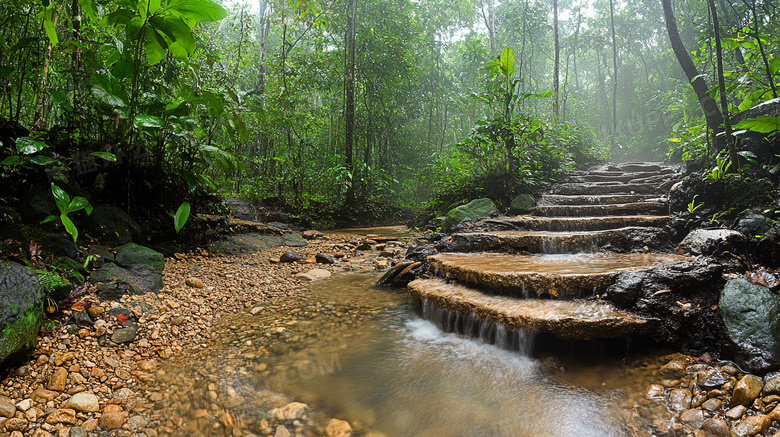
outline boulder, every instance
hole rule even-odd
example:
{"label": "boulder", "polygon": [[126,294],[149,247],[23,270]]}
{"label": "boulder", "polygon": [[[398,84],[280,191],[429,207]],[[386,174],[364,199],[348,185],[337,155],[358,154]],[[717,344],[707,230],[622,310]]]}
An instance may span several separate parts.
{"label": "boulder", "polygon": [[771,228],[767,221],[766,217],[760,214],[744,214],[738,218],[734,226],[735,230],[749,236],[762,235],[766,234]]}
{"label": "boulder", "polygon": [[727,229],[695,229],[685,237],[676,250],[677,253],[689,253],[693,255],[707,254],[712,253],[712,246],[724,243],[730,236],[742,236],[739,232]]}
{"label": "boulder", "polygon": [[532,195],[528,194],[520,194],[514,198],[510,206],[509,212],[512,214],[527,214],[533,211],[533,209],[536,205],[536,200]]}
{"label": "boulder", "polygon": [[91,284],[99,284],[97,293],[101,298],[111,300],[118,300],[126,294],[144,294],[150,292],[157,294],[162,288],[162,272],[156,268],[146,264],[135,263],[125,269],[112,263],[106,263],[99,269],[93,272],[90,278]]}
{"label": "boulder", "polygon": [[292,263],[300,260],[301,258],[300,256],[294,253],[290,252],[285,252],[287,253],[282,254],[280,258],[280,262],[285,263]]}
{"label": "boulder", "polygon": [[137,222],[125,212],[114,206],[106,204],[102,204],[94,207],[92,214],[90,214],[86,223],[88,232],[91,236],[103,241],[119,244],[124,244],[129,242],[140,235],[141,229]]}
{"label": "boulder", "polygon": [[720,319],[727,350],[734,356],[736,362],[752,372],[763,372],[780,367],[780,298],[764,286],[754,284],[743,278],[729,280],[721,291],[718,306],[718,315]]}
{"label": "boulder", "polygon": [[44,295],[42,288],[35,274],[30,270],[16,263],[0,261],[0,290],[2,294],[0,301],[0,363],[13,354],[23,352],[33,347],[36,342],[39,328],[43,318],[42,300]]}
{"label": "boulder", "polygon": [[247,233],[238,235],[228,236],[223,240],[217,241],[211,244],[209,248],[212,253],[221,254],[230,254],[235,255],[256,253],[272,247],[301,247],[309,245],[299,234],[291,233],[280,235],[265,235],[254,233]]}
{"label": "boulder", "polygon": [[150,265],[162,271],[164,267],[164,258],[162,254],[152,249],[132,243],[128,243],[116,248],[116,262],[123,267],[128,267],[137,263]]}
{"label": "boulder", "polygon": [[21,199],[19,207],[19,212],[24,220],[37,223],[45,219],[47,216],[55,214],[58,210],[55,204],[53,195],[50,186],[45,184],[35,184],[25,192]]}
{"label": "boulder", "polygon": [[471,219],[475,219],[491,215],[497,213],[498,211],[495,204],[492,200],[485,198],[481,198],[472,201],[465,205],[454,208],[448,212],[447,216],[441,227],[443,232],[447,232],[455,226],[465,220]]}

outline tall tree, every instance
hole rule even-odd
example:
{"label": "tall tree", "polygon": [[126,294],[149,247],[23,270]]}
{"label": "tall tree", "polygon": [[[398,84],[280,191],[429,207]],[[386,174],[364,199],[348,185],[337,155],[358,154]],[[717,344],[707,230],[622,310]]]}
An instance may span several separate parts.
{"label": "tall tree", "polygon": [[[356,25],[356,0],[347,0],[347,22],[345,39],[346,51],[345,85],[344,84],[345,96],[345,163],[349,172],[354,173],[353,153],[354,145],[355,115],[355,47]],[[355,190],[354,181],[349,184],[347,195],[347,203],[352,204],[355,200]]]}
{"label": "tall tree", "polygon": [[714,0],[709,0],[709,5],[712,16],[716,47],[716,52],[718,76],[718,83],[722,114],[726,137],[726,143],[728,148],[733,170],[737,170],[739,166],[738,156],[734,142],[729,114],[728,104],[726,94],[725,80],[723,66],[723,62],[722,47],[720,35],[720,28],[717,11],[715,5]]}
{"label": "tall tree", "polygon": [[559,33],[558,22],[558,0],[553,0],[553,21],[554,43],[554,57],[553,80],[553,114],[555,119],[559,118],[559,81],[560,59]]}
{"label": "tall tree", "polygon": [[701,108],[705,116],[706,122],[709,129],[714,132],[718,130],[723,121],[722,115],[715,101],[708,93],[708,87],[703,77],[699,75],[698,71],[691,58],[689,53],[686,49],[680,36],[676,21],[670,0],[662,0],[662,4],[663,8],[667,31],[672,48],[680,65],[690,82],[697,96]]}
{"label": "tall tree", "polygon": [[613,88],[612,111],[612,144],[614,147],[615,138],[617,135],[617,111],[616,106],[617,102],[618,80],[618,64],[616,40],[616,36],[614,16],[614,0],[610,0],[610,9],[611,31],[613,55]]}

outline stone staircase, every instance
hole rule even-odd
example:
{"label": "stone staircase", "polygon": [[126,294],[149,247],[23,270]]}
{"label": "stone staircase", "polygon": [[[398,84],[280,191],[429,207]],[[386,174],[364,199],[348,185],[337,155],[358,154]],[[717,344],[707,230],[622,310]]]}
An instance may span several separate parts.
{"label": "stone staircase", "polygon": [[531,214],[487,219],[456,228],[455,232],[437,246],[441,253],[428,257],[432,279],[417,279],[408,285],[409,294],[420,304],[424,316],[446,330],[479,337],[491,342],[521,334],[529,335],[547,333],[566,340],[587,340],[628,337],[634,334],[650,334],[658,325],[660,320],[644,318],[613,306],[600,298],[623,271],[645,269],[688,261],[686,257],[670,254],[671,242],[667,234],[668,210],[666,195],[676,173],[674,168],[658,163],[629,163],[618,165],[607,165],[587,171],[572,172],[565,181],[551,187],[538,201]]}

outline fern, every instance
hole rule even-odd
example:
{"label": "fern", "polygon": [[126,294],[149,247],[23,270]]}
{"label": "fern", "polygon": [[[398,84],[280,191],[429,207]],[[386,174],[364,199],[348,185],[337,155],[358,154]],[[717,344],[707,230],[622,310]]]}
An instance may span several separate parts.
{"label": "fern", "polygon": [[47,294],[51,294],[56,288],[60,286],[67,285],[67,282],[57,274],[55,273],[44,270],[38,270],[34,270],[41,285],[44,290]]}

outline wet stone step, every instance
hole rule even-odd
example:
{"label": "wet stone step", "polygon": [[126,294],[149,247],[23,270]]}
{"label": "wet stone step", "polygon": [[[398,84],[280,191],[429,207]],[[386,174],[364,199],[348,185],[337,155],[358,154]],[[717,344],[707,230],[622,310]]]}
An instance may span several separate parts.
{"label": "wet stone step", "polygon": [[640,172],[626,173],[604,172],[577,174],[571,174],[566,182],[628,182],[636,180],[642,180],[650,178],[668,178],[675,172],[672,170],[661,170],[656,172]]}
{"label": "wet stone step", "polygon": [[427,280],[419,279],[409,284],[408,290],[421,306],[423,317],[447,331],[475,337],[492,325],[499,325],[502,329],[529,334],[550,333],[564,340],[591,340],[603,338],[620,338],[639,333],[649,333],[659,322],[654,319],[646,319],[629,312],[617,309],[604,301],[557,301],[533,299],[517,299],[501,296],[490,296],[461,285],[450,284],[440,279]]}
{"label": "wet stone step", "polygon": [[658,170],[669,169],[672,167],[660,162],[628,162],[630,163],[612,164],[602,167],[608,171],[638,172],[660,171]]}
{"label": "wet stone step", "polygon": [[680,255],[595,253],[585,253],[561,255],[513,255],[490,253],[442,253],[428,257],[432,269],[437,276],[475,287],[490,293],[518,297],[540,297],[558,299],[569,299],[592,296],[605,291],[608,287],[614,283],[619,273],[628,270],[639,270],[656,266],[682,262],[691,259]]}
{"label": "wet stone step", "polygon": [[620,204],[641,202],[648,201],[652,201],[665,202],[666,200],[655,195],[596,195],[592,196],[584,195],[560,195],[546,194],[541,196],[538,202],[538,206],[573,205],[597,205]]}
{"label": "wet stone step", "polygon": [[470,253],[480,252],[558,254],[605,251],[623,253],[640,250],[645,247],[653,251],[667,251],[673,249],[667,230],[663,228],[651,227],[626,227],[615,229],[596,231],[573,232],[515,231],[475,232],[454,234],[437,246],[440,251]]}
{"label": "wet stone step", "polygon": [[533,209],[533,215],[554,217],[563,216],[572,216],[576,217],[589,216],[608,216],[631,215],[658,215],[668,212],[668,207],[665,203],[655,202],[637,202],[633,203],[604,205],[567,205],[545,206],[538,206]]}
{"label": "wet stone step", "polygon": [[629,227],[663,227],[667,225],[669,220],[669,216],[605,216],[583,217],[555,217],[521,216],[483,220],[483,230],[488,231],[511,230],[563,232],[572,231],[593,231]]}
{"label": "wet stone step", "polygon": [[614,194],[661,194],[663,190],[661,184],[657,183],[643,183],[639,184],[633,183],[603,183],[594,182],[590,183],[566,183],[555,185],[550,189],[550,194],[573,195],[591,195]]}

